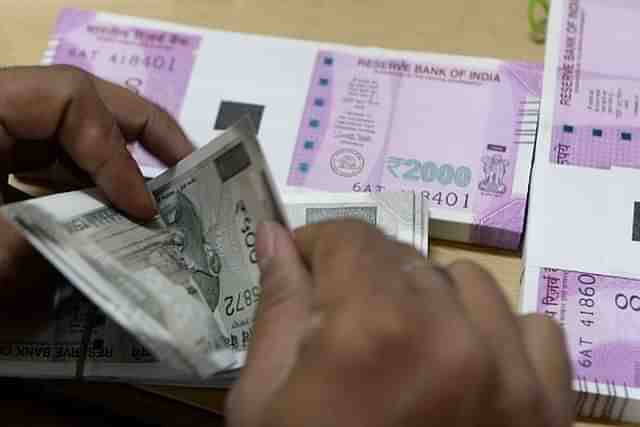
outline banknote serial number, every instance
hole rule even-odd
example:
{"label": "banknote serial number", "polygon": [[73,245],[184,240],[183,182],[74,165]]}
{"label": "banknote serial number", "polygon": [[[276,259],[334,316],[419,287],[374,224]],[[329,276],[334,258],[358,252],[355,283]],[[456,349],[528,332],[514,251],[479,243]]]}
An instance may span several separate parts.
{"label": "banknote serial number", "polygon": [[456,192],[444,192],[440,191],[436,192],[431,192],[424,189],[421,193],[423,198],[431,202],[431,205],[446,206],[452,208],[460,208],[467,209],[469,206],[469,193],[459,194]]}
{"label": "banknote serial number", "polygon": [[[134,67],[151,69],[157,71],[167,71],[171,72],[175,71],[177,61],[174,56],[167,56],[160,54],[143,55],[132,53],[113,53],[105,55],[108,63],[115,65],[129,67]],[[104,57],[99,49],[84,49],[76,47],[70,47],[67,52],[68,56],[73,58],[90,61],[92,62]]]}
{"label": "banknote serial number", "polygon": [[438,183],[443,186],[455,185],[460,188],[467,188],[471,182],[472,176],[472,172],[470,168],[466,166],[454,166],[446,163],[439,165],[432,161],[422,161],[415,159],[408,159],[397,157],[388,157],[385,162],[387,170],[393,177],[404,181],[415,182],[434,183]]}
{"label": "banknote serial number", "polygon": [[156,70],[165,70],[172,72],[175,70],[176,58],[172,56],[167,57],[163,55],[115,54],[112,54],[109,58],[109,62],[115,65],[120,65],[145,68]]}
{"label": "banknote serial number", "polygon": [[576,276],[579,283],[577,299],[578,305],[578,320],[582,326],[581,331],[578,335],[578,352],[577,363],[584,368],[590,368],[593,364],[593,352],[594,342],[591,336],[592,334],[590,330],[596,325],[596,315],[595,310],[596,306],[597,282],[595,275],[583,273]]}
{"label": "banknote serial number", "polygon": [[[443,192],[444,191],[432,192],[424,189],[421,194],[424,199],[430,201],[432,205],[444,206],[452,208],[458,208],[469,209],[469,193],[459,193],[455,191]],[[386,187],[382,185],[366,184],[357,182],[352,185],[352,192],[362,192],[366,193],[386,191]]]}
{"label": "banknote serial number", "polygon": [[260,300],[261,290],[259,286],[255,286],[241,291],[234,295],[228,296],[224,298],[225,314],[228,316],[233,316],[258,304]]}
{"label": "banknote serial number", "polygon": [[[176,65],[176,58],[172,56],[156,55],[148,55],[128,54],[115,53],[108,55],[107,62],[115,66],[152,70],[155,71],[163,71],[174,72]],[[96,49],[90,50],[72,47],[67,52],[69,57],[93,62],[101,56],[101,52]],[[121,84],[137,95],[142,95],[141,90],[145,83],[141,77],[126,77]]]}

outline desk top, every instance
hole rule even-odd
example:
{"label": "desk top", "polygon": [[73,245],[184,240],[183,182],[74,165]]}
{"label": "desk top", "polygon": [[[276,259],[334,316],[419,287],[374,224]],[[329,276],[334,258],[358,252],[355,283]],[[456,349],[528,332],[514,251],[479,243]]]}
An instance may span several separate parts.
{"label": "desk top", "polygon": [[[0,0],[4,19],[0,31],[0,66],[37,64],[59,9],[65,5],[158,19],[218,29],[358,45],[464,55],[483,56],[539,62],[543,61],[544,47],[529,40],[527,19],[527,0],[495,0],[487,2],[460,0],[429,2],[422,0],[405,0],[401,2],[348,0],[140,0],[134,2],[127,0],[76,0],[72,3],[62,0]],[[433,260],[446,264],[458,259],[468,258],[484,266],[495,275],[513,306],[517,308],[521,267],[521,254],[477,249],[468,246],[434,241],[431,247]],[[161,394],[174,396],[211,410],[221,410],[224,394],[215,391],[156,387],[147,389]],[[100,388],[92,385],[90,393],[101,393]]]}

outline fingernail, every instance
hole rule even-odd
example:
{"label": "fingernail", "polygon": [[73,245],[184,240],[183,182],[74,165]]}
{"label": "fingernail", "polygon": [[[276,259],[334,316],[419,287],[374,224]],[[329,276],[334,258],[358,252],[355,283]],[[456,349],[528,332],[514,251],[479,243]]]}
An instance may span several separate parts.
{"label": "fingernail", "polygon": [[274,222],[270,221],[264,221],[259,224],[257,231],[257,238],[256,249],[259,267],[264,270],[264,269],[274,255],[275,253],[275,244],[277,229],[278,225]]}

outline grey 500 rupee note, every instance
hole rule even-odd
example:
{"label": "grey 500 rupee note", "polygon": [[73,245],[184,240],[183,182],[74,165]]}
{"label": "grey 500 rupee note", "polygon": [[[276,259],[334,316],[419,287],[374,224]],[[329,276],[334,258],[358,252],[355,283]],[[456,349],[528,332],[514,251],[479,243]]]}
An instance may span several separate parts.
{"label": "grey 500 rupee note", "polygon": [[255,248],[257,223],[266,219],[287,225],[271,176],[249,120],[243,119],[216,139],[149,183],[149,187],[158,201],[161,215],[150,224],[136,224],[114,209],[95,191],[72,192],[5,206],[0,210],[53,265],[80,291],[110,317],[132,334],[160,359],[181,370],[203,377],[241,365],[253,328],[254,312],[260,298]]}

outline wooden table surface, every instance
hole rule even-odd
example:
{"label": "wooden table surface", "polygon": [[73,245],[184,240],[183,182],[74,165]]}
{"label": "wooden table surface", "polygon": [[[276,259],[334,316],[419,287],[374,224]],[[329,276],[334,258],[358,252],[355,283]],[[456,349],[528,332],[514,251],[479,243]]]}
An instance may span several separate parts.
{"label": "wooden table surface", "polygon": [[[539,62],[543,60],[544,46],[533,43],[529,38],[526,12],[528,0],[491,0],[482,2],[466,0],[431,1],[419,0],[188,0],[76,0],[72,2],[60,0],[0,0],[3,22],[0,28],[0,66],[38,64],[59,9],[65,5],[159,19],[210,28],[366,46],[376,46],[395,49],[411,49],[419,51],[492,57]],[[463,258],[474,260],[484,266],[496,276],[513,306],[517,308],[521,267],[521,254],[486,250],[442,242],[432,242],[432,258],[445,264]],[[211,410],[220,410],[224,395],[214,391],[157,387],[148,389],[166,395],[170,395]],[[71,394],[95,394],[108,406],[114,394],[134,392],[123,385],[81,385],[71,387]],[[112,404],[118,411],[127,404]]]}

